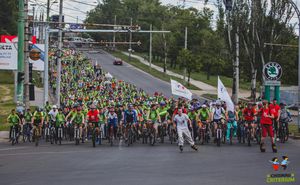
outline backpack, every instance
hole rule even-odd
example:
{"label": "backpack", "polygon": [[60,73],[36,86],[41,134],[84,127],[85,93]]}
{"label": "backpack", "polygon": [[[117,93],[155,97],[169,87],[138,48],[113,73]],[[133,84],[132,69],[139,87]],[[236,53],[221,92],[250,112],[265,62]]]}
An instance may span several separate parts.
{"label": "backpack", "polygon": [[235,116],[234,112],[230,111],[228,111],[228,121],[231,122],[235,121]]}
{"label": "backpack", "polygon": [[289,115],[287,110],[285,109],[281,109],[280,116],[280,121],[287,122],[289,119]]}

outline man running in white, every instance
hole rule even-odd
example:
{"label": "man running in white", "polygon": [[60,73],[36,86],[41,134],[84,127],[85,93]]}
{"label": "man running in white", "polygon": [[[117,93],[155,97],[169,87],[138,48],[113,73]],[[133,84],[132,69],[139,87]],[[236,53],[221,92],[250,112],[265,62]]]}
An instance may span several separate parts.
{"label": "man running in white", "polygon": [[[178,138],[179,142],[179,148],[181,152],[183,151],[183,147],[184,141],[183,135],[185,135],[187,142],[192,146],[190,147],[196,151],[198,150],[195,144],[194,143],[193,139],[191,138],[191,134],[188,128],[188,122],[192,127],[191,121],[188,117],[187,114],[182,113],[182,109],[178,109],[178,113],[179,114],[175,115],[173,122],[174,120],[174,127],[177,127]],[[176,123],[177,125],[177,126],[175,125]]]}

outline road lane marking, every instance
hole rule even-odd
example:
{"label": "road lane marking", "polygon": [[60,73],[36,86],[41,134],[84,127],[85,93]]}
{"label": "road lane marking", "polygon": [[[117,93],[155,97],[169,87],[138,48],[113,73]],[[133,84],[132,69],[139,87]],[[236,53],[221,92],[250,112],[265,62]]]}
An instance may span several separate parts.
{"label": "road lane marking", "polygon": [[64,154],[73,153],[77,153],[90,152],[95,150],[88,150],[86,151],[73,151],[57,152],[37,152],[33,153],[35,152],[30,153],[26,152],[28,153],[23,153],[7,154],[0,154],[0,156],[14,156],[23,155],[21,156],[28,155],[34,155],[49,154]]}
{"label": "road lane marking", "polygon": [[28,147],[15,147],[13,148],[6,148],[0,149],[0,151],[14,150],[22,149],[26,148],[30,148]]}

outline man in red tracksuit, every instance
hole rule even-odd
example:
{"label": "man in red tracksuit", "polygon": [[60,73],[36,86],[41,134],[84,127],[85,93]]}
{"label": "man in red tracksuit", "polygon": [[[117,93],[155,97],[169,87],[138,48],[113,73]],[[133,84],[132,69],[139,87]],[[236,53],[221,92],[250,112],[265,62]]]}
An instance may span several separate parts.
{"label": "man in red tracksuit", "polygon": [[274,109],[269,108],[268,103],[268,102],[264,100],[263,102],[263,106],[260,110],[261,116],[262,114],[261,119],[260,121],[262,130],[262,137],[260,147],[261,152],[265,152],[265,146],[264,141],[265,143],[265,138],[267,137],[267,133],[270,136],[272,144],[272,149],[275,154],[277,151],[277,149],[274,140],[274,135],[273,128],[272,126],[275,112]]}

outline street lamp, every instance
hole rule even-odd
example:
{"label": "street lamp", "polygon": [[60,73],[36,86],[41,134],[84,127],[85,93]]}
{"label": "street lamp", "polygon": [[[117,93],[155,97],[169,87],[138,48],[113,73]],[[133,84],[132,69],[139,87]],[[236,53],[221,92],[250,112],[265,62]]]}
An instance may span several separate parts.
{"label": "street lamp", "polygon": [[293,7],[294,8],[298,18],[299,31],[298,34],[298,101],[297,105],[298,111],[298,132],[300,132],[300,106],[299,108],[300,100],[300,12],[297,6],[293,1],[294,0],[287,0]]}

